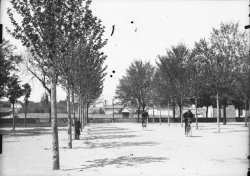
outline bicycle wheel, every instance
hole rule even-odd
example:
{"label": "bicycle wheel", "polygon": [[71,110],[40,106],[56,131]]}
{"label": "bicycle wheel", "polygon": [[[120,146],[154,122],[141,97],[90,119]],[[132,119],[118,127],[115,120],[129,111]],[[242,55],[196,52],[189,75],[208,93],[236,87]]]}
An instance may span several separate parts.
{"label": "bicycle wheel", "polygon": [[187,131],[187,136],[191,136],[192,135],[191,132],[191,126],[192,125],[188,124]]}

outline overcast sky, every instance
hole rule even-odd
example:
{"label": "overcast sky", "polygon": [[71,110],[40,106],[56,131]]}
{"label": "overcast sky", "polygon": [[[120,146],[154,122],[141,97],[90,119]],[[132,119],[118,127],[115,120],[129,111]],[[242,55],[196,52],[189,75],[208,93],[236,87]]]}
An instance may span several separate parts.
{"label": "overcast sky", "polygon": [[[162,55],[166,53],[166,49],[172,45],[176,45],[181,42],[186,44],[190,49],[200,38],[208,38],[213,28],[218,28],[221,22],[239,22],[242,32],[249,21],[248,16],[248,0],[240,1],[241,0],[230,1],[188,0],[178,1],[168,0],[119,0],[93,0],[91,5],[94,15],[101,19],[106,29],[104,38],[108,39],[108,43],[103,50],[107,57],[105,64],[108,65],[107,74],[104,84],[104,88],[102,98],[108,100],[108,103],[111,103],[112,98],[115,94],[115,89],[119,79],[125,74],[125,71],[134,59],[141,59],[145,61],[149,61],[154,65],[158,55]],[[45,91],[39,82],[34,80],[32,81],[26,76],[22,76],[23,83],[28,82],[32,85],[32,91],[30,100],[35,101],[40,101],[42,95]],[[1,23],[6,26],[10,25],[6,12],[6,8],[10,5],[9,0],[2,0],[1,13]],[[61,88],[58,88],[57,100],[64,100],[66,95]],[[17,45],[20,51],[22,51],[20,43],[12,39],[4,31],[4,37],[10,40],[13,44]],[[111,37],[112,27],[115,24],[114,34]],[[111,79],[112,70],[116,70]]]}

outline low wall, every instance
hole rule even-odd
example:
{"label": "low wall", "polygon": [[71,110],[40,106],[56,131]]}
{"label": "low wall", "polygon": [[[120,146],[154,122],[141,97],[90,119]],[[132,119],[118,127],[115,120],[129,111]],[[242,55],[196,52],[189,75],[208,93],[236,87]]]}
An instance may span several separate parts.
{"label": "low wall", "polygon": [[[198,118],[198,122],[201,123],[216,123],[217,121],[217,117],[211,117],[209,118]],[[226,119],[228,123],[229,122],[245,122],[245,118],[241,118],[235,117],[237,118],[228,118]],[[154,121],[153,118],[150,117],[149,119],[149,123],[153,122],[153,121],[157,123],[159,123],[160,122],[160,118],[154,118]],[[176,119],[170,118],[170,123],[177,122],[175,123],[179,123],[181,122],[180,118],[174,118]],[[161,122],[166,123],[167,121],[168,123],[168,118],[164,118],[166,117],[162,118],[161,117]],[[220,122],[223,122],[223,118],[220,118]],[[192,121],[195,122],[195,119]],[[249,119],[246,120],[249,121]],[[141,122],[141,119],[140,120]]]}
{"label": "low wall", "polygon": [[[26,121],[27,127],[50,127],[51,125],[51,123],[49,123],[49,118],[26,118]],[[0,126],[12,126],[13,120],[12,118],[7,118],[9,119],[0,119]],[[67,118],[58,118],[57,121],[58,127],[63,127],[67,126]],[[24,126],[24,118],[16,118],[15,121],[16,126]]]}
{"label": "low wall", "polygon": [[[89,118],[89,123],[111,123],[113,122],[113,118]],[[135,123],[137,122],[137,118],[114,118],[114,122],[120,123],[125,122],[131,122],[129,123],[133,122]]]}
{"label": "low wall", "polygon": [[[27,118],[26,120],[28,128],[29,127],[50,127],[51,125],[51,123],[49,123],[49,118]],[[105,118],[101,117],[103,118],[89,118],[88,121],[90,123],[111,123],[113,122],[113,118],[107,117],[109,118]],[[114,122],[119,123],[137,123],[137,118],[114,118]],[[198,122],[201,123],[215,123],[217,122],[217,118],[198,118]],[[0,119],[0,126],[12,126],[13,120],[12,118],[7,118],[9,119]],[[58,127],[63,127],[67,126],[67,118],[59,118],[57,119]],[[227,122],[244,122],[245,120],[245,118],[240,118],[236,117],[238,118],[227,118]],[[16,126],[23,126],[24,124],[24,119],[22,118],[16,118]],[[170,118],[170,123],[175,123],[173,122],[180,123],[180,118],[174,118],[176,119]],[[160,118],[162,123],[166,123],[168,122],[168,118],[164,118]],[[154,118],[154,122],[159,124],[160,120],[159,118]],[[149,118],[149,123],[151,123],[153,122],[153,118]],[[223,122],[223,120],[221,117],[220,122]],[[139,123],[141,123],[141,117],[139,120]],[[192,121],[195,122],[195,119]],[[249,119],[246,120],[249,121]]]}

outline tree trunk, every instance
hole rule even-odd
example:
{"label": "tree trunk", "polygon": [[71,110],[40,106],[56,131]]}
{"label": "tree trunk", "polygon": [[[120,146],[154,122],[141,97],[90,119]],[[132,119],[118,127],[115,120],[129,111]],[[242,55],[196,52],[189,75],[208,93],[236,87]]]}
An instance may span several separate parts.
{"label": "tree trunk", "polygon": [[198,121],[197,108],[197,98],[195,98],[195,111],[196,125],[196,130],[198,130]]}
{"label": "tree trunk", "polygon": [[139,124],[140,112],[140,105],[137,110],[138,110],[137,116],[137,120]]}
{"label": "tree trunk", "polygon": [[74,86],[72,89],[72,103],[73,117],[73,134],[75,141],[76,139],[76,130],[75,132],[76,128],[76,124],[75,109],[74,94]]}
{"label": "tree trunk", "polygon": [[159,117],[160,124],[161,126],[161,109],[160,111],[160,119]]}
{"label": "tree trunk", "polygon": [[27,103],[25,101],[25,113],[24,126],[26,129],[26,124],[27,124],[26,120],[27,114]]}
{"label": "tree trunk", "polygon": [[68,137],[68,141],[67,146],[68,148],[72,148],[72,135],[71,122],[72,124],[71,119],[71,110],[69,109],[71,109],[70,105],[71,107],[70,102],[70,89],[69,80],[67,83],[67,115],[68,121],[67,119],[68,124],[67,125]]}
{"label": "tree trunk", "polygon": [[182,99],[181,97],[181,102],[179,106],[179,110],[180,116],[181,127],[183,127],[182,116]]}
{"label": "tree trunk", "polygon": [[153,125],[155,120],[154,117],[155,119],[154,108],[154,104],[153,107]]}
{"label": "tree trunk", "polygon": [[49,123],[51,123],[51,92],[49,92],[50,102],[48,102],[49,108]]}
{"label": "tree trunk", "polygon": [[84,128],[86,125],[86,104],[87,103],[83,104],[83,114],[84,124]]}
{"label": "tree trunk", "polygon": [[208,118],[208,108],[209,106],[207,104],[206,109],[206,118]]}
{"label": "tree trunk", "polygon": [[83,111],[84,109],[83,113],[84,111],[84,128],[86,125],[87,118],[86,114],[87,110],[86,109],[86,102],[83,106]]}
{"label": "tree trunk", "polygon": [[226,125],[226,105],[223,105],[223,125]]}
{"label": "tree trunk", "polygon": [[85,125],[85,113],[84,115],[85,112],[83,100],[81,102],[81,110],[82,114],[81,112],[82,118],[82,123],[83,121],[82,125],[82,129],[84,129]]}
{"label": "tree trunk", "polygon": [[[247,127],[247,100],[245,100],[245,127]],[[250,131],[249,130],[249,132],[250,132]]]}
{"label": "tree trunk", "polygon": [[216,96],[217,108],[217,123],[218,133],[220,133],[220,120],[219,122],[220,118],[220,111],[219,100],[219,96],[218,91]]}
{"label": "tree trunk", "polygon": [[173,123],[175,123],[175,106],[173,106]]}
{"label": "tree trunk", "polygon": [[14,104],[16,103],[11,104],[13,105],[12,111],[13,117],[13,130],[15,130],[15,111]]}
{"label": "tree trunk", "polygon": [[49,103],[49,123],[51,123],[51,103]]}
{"label": "tree trunk", "polygon": [[222,119],[221,114],[221,107],[219,107],[219,120],[221,123],[221,117]]}
{"label": "tree trunk", "polygon": [[238,117],[240,120],[240,116],[241,110],[242,109],[238,108]]}
{"label": "tree trunk", "polygon": [[168,103],[168,126],[170,126],[170,112],[169,114],[170,109],[169,102]]}
{"label": "tree trunk", "polygon": [[79,114],[79,118],[81,125],[80,124],[81,128],[81,132],[82,131],[82,127],[83,123],[82,118],[82,111],[81,102],[81,98],[79,98],[78,107]]}
{"label": "tree trunk", "polygon": [[86,121],[88,125],[89,121],[89,113],[88,115],[89,111],[89,104],[87,104],[87,121]]}
{"label": "tree trunk", "polygon": [[60,169],[59,158],[59,149],[58,134],[57,117],[57,109],[56,92],[56,88],[57,82],[56,73],[54,68],[52,68],[51,74],[52,72],[51,87],[51,103],[52,121],[51,125],[52,129],[52,144],[53,162],[53,170],[57,170]]}
{"label": "tree trunk", "polygon": [[81,123],[80,114],[80,102],[79,104],[80,98],[78,96],[77,109],[78,107],[77,111],[78,115],[78,119]]}

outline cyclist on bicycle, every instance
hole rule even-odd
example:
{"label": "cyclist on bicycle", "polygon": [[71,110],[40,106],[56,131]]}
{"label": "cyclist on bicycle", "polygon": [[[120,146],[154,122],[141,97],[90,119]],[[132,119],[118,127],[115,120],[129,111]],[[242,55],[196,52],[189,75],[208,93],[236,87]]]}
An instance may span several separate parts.
{"label": "cyclist on bicycle", "polygon": [[148,117],[148,113],[146,112],[142,112],[142,126],[143,128],[146,127],[147,119]]}
{"label": "cyclist on bicycle", "polygon": [[187,133],[188,121],[190,125],[192,123],[192,119],[194,118],[193,112],[192,114],[191,110],[189,110],[183,114],[183,118],[185,123],[185,136]]}

